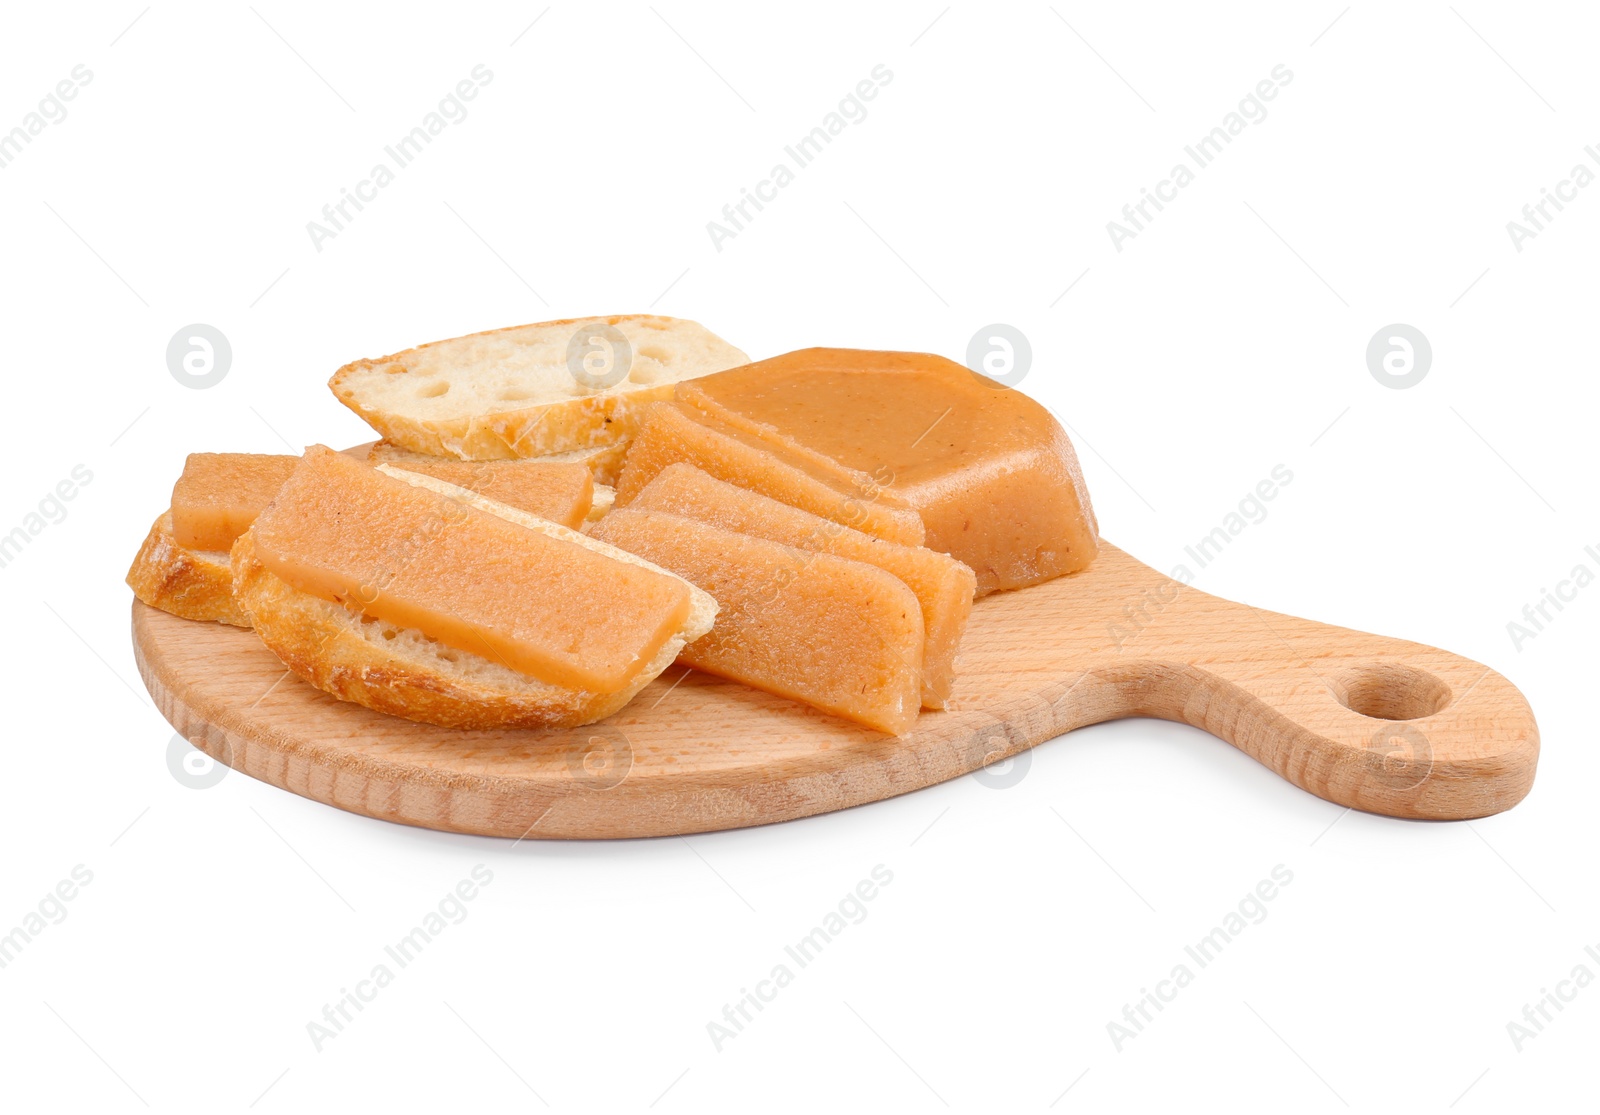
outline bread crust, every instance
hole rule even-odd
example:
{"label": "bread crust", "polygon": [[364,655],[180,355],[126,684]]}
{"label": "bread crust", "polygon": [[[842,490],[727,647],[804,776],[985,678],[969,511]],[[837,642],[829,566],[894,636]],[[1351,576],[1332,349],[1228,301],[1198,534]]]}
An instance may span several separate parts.
{"label": "bread crust", "polygon": [[226,555],[195,551],[179,544],[173,535],[170,511],[164,511],[153,523],[126,576],[126,581],[141,602],[186,619],[216,622],[247,628],[251,626],[250,618],[233,598],[231,570]]}
{"label": "bread crust", "polygon": [[[609,389],[586,396],[519,409],[445,419],[419,419],[370,406],[361,396],[358,380],[370,372],[396,365],[405,368],[416,353],[471,338],[488,337],[530,327],[522,324],[433,342],[379,358],[354,361],[338,369],[327,384],[337,398],[392,443],[415,452],[466,460],[517,459],[627,443],[639,426],[642,409],[650,403],[671,398],[677,381],[651,385],[628,385],[625,390]],[[566,319],[536,324],[541,327],[563,327],[598,321],[616,324],[668,319],[646,314]],[[738,358],[725,366],[729,367],[748,362],[748,356],[729,345],[729,352]]]}

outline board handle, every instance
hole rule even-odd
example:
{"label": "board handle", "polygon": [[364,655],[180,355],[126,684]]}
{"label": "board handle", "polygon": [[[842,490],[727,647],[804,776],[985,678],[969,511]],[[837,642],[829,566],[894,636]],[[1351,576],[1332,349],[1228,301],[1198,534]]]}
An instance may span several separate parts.
{"label": "board handle", "polygon": [[[1394,817],[1446,820],[1477,818],[1505,810],[1520,801],[1532,786],[1539,750],[1538,726],[1526,698],[1506,678],[1480,663],[1433,647],[1284,616],[1192,592],[1179,623],[1168,624],[1158,658],[1119,653],[1117,661],[1090,670],[1091,686],[1119,707],[1115,715],[1160,717],[1194,725],[1231,743],[1293,783],[1335,804]],[[1230,638],[1218,639],[1215,633],[1232,629]]]}

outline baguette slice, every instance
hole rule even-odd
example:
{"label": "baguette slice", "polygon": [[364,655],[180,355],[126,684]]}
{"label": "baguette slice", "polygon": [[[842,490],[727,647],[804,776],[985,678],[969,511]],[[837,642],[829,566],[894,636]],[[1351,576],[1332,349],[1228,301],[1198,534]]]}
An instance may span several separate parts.
{"label": "baguette slice", "polygon": [[[572,319],[506,328],[435,342],[384,357],[356,361],[338,370],[328,383],[335,396],[393,444],[417,452],[462,459],[504,459],[542,456],[626,443],[637,426],[639,407],[671,396],[675,383],[748,363],[746,355],[692,321],[649,315],[619,315],[604,318]],[[569,342],[583,330],[604,325],[622,332],[631,347],[630,369],[620,383],[597,390],[581,385],[568,367]],[[594,352],[605,357],[603,342]]]}
{"label": "baguette slice", "polygon": [[223,623],[246,628],[251,626],[249,617],[233,600],[231,572],[228,553],[193,550],[178,543],[173,534],[170,511],[164,511],[155,521],[139,550],[125,579],[141,602],[186,619]]}
{"label": "baguette slice", "polygon": [[[265,644],[298,676],[333,696],[388,714],[451,728],[568,728],[590,723],[615,713],[672,663],[684,646],[711,631],[718,605],[710,595],[691,585],[689,616],[624,690],[603,694],[549,684],[517,672],[492,659],[449,647],[414,629],[403,628],[295,589],[267,569],[257,556],[251,531],[236,541],[231,556],[234,597]],[[661,573],[669,572],[615,547],[434,478],[380,464],[385,474],[456,500],[519,525]]]}

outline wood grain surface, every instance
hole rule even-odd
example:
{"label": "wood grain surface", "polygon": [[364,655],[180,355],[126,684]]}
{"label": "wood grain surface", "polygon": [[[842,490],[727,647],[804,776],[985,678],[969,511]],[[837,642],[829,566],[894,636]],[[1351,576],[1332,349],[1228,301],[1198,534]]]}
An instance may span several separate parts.
{"label": "wood grain surface", "polygon": [[449,831],[517,838],[608,838],[682,834],[777,822],[875,801],[957,777],[1084,725],[1137,715],[1193,724],[1241,749],[1296,785],[1337,804],[1398,817],[1455,820],[1490,815],[1516,804],[1531,787],[1538,753],[1538,731],[1527,701],[1505,678],[1477,663],[1435,648],[1267,612],[1187,588],[1105,544],[1097,562],[1085,572],[977,602],[965,640],[951,709],[923,713],[910,734],[888,737],[787,700],[675,665],[619,713],[599,724],[568,731],[455,731],[393,718],[327,696],[294,676],[247,630],[184,620],[134,602],[133,637],[139,669],[161,712],[195,746],[237,770],[303,796],[367,816]]}

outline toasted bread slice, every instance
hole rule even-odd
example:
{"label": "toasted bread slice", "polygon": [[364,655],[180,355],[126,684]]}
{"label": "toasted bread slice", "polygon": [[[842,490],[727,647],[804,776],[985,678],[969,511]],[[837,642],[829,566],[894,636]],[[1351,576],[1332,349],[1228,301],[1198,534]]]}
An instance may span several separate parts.
{"label": "toasted bread slice", "polygon": [[[636,426],[639,407],[671,396],[677,382],[748,363],[746,355],[692,321],[649,315],[618,315],[604,318],[572,319],[506,328],[435,342],[381,358],[355,361],[338,370],[328,383],[335,396],[393,444],[418,452],[463,459],[510,459],[564,453],[627,442]],[[607,344],[588,341],[601,327],[617,330],[626,338],[632,357],[620,383],[588,386],[568,366],[574,340],[594,356],[606,356]]]}
{"label": "toasted bread slice", "polygon": [[248,616],[233,600],[232,579],[228,553],[192,550],[179,544],[173,536],[170,511],[164,511],[155,521],[139,550],[125,579],[141,602],[186,619],[219,622],[246,628],[251,626]]}
{"label": "toasted bread slice", "polygon": [[[495,660],[447,646],[414,629],[403,628],[295,589],[267,569],[257,555],[250,531],[236,542],[231,556],[234,596],[264,642],[294,673],[331,695],[386,713],[451,728],[565,728],[590,723],[614,713],[674,661],[684,646],[710,631],[718,609],[714,598],[692,585],[689,616],[626,688],[606,695],[549,684],[512,670]],[[531,529],[566,540],[619,561],[667,572],[632,554],[434,478],[381,464],[384,473]]]}

